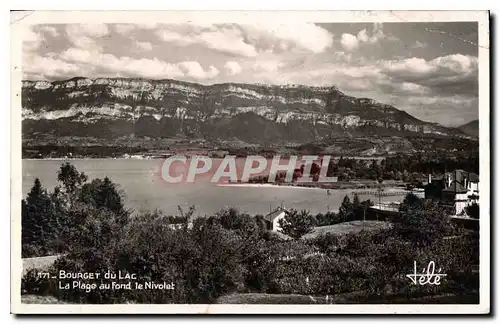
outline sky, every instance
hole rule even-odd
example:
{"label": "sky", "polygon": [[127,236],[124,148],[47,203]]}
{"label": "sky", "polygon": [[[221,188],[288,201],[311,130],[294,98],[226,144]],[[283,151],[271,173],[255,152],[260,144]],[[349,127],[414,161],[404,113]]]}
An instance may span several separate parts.
{"label": "sky", "polygon": [[478,118],[478,35],[476,22],[416,23],[296,23],[282,24],[260,22],[254,25],[228,24],[83,24],[33,25],[23,39],[23,80],[63,80],[79,76],[91,78],[106,77],[123,77],[155,79],[171,79],[208,84],[231,82],[278,84],[300,84],[318,86],[336,86],[347,95],[374,99],[382,103],[389,104],[425,121],[436,122],[446,126],[458,126]]}

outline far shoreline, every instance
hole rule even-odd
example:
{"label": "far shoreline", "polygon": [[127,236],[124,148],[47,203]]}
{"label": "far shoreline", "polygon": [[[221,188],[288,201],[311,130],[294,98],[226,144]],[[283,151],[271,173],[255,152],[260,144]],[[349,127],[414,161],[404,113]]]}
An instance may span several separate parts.
{"label": "far shoreline", "polygon": [[378,190],[379,186],[387,193],[397,191],[412,192],[406,189],[406,183],[387,183],[379,185],[375,183],[371,184],[367,183],[361,184],[358,182],[337,182],[335,183],[285,183],[281,184],[273,183],[220,183],[215,185],[218,187],[253,188],[288,188],[305,189],[328,190]]}

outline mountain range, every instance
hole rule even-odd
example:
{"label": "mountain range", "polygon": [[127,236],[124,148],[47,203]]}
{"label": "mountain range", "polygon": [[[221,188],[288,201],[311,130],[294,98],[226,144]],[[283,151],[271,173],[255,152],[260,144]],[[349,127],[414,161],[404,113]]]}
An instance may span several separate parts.
{"label": "mountain range", "polygon": [[[62,81],[22,81],[22,123],[23,139],[58,138],[65,137],[95,139],[112,142],[122,139],[147,138],[151,139],[172,138],[187,138],[240,143],[255,145],[301,145],[311,143],[327,146],[347,139],[352,142],[365,140],[373,142],[373,138],[399,140],[398,145],[411,138],[472,139],[466,130],[446,127],[420,120],[390,105],[380,103],[368,98],[357,98],[345,94],[335,87],[321,87],[297,85],[240,84],[232,83],[204,85],[173,80],[159,80],[112,78],[91,79],[78,77]],[[386,144],[381,150],[388,150]]]}
{"label": "mountain range", "polygon": [[464,133],[474,137],[479,137],[479,120],[474,120],[470,122],[465,124],[458,127],[456,127]]}

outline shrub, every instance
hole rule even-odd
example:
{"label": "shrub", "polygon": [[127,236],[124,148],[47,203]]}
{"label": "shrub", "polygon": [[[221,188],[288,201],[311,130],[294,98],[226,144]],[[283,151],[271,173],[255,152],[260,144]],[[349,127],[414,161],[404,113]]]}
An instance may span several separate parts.
{"label": "shrub", "polygon": [[317,226],[325,226],[338,224],[343,222],[344,220],[338,213],[330,212],[330,211],[324,214],[320,213],[316,215],[316,222]]}
{"label": "shrub", "polygon": [[473,218],[478,219],[479,219],[480,212],[479,211],[479,205],[475,203],[474,203],[469,206],[466,207],[466,211],[467,215],[468,215]]}
{"label": "shrub", "polygon": [[394,219],[394,225],[395,233],[405,240],[407,240],[420,247],[429,245],[441,239],[445,236],[453,232],[453,228],[450,219],[447,215],[445,208],[436,202],[432,201],[424,201],[410,193],[400,206],[399,217]]}
{"label": "shrub", "polygon": [[46,295],[57,288],[53,286],[55,282],[49,278],[41,277],[36,269],[29,269],[26,273],[21,280],[21,294],[27,294]]}
{"label": "shrub", "polygon": [[42,186],[37,177],[31,190],[27,195],[26,199],[22,200],[22,257],[31,257],[45,255],[53,253],[57,251],[57,246],[54,246],[54,240],[60,233],[59,222],[55,208],[50,196]]}
{"label": "shrub", "polygon": [[297,210],[291,209],[290,211],[286,211],[284,218],[279,220],[279,224],[281,228],[282,233],[290,236],[295,239],[299,239],[304,235],[311,232],[315,226],[316,222],[315,218],[307,211],[303,210],[299,212]]}

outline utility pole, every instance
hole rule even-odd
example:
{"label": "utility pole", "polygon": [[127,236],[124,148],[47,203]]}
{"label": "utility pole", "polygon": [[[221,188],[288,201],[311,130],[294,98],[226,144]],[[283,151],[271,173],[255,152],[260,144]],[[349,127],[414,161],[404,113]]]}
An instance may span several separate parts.
{"label": "utility pole", "polygon": [[364,213],[363,214],[363,231],[365,230],[365,226],[366,216],[367,205],[368,205],[366,201],[363,204]]}
{"label": "utility pole", "polygon": [[[379,185],[378,188],[379,207],[381,210],[382,208],[381,203],[382,189],[381,182],[382,184],[382,180],[380,177],[378,180]],[[377,219],[378,222],[378,212],[376,217]]]}

